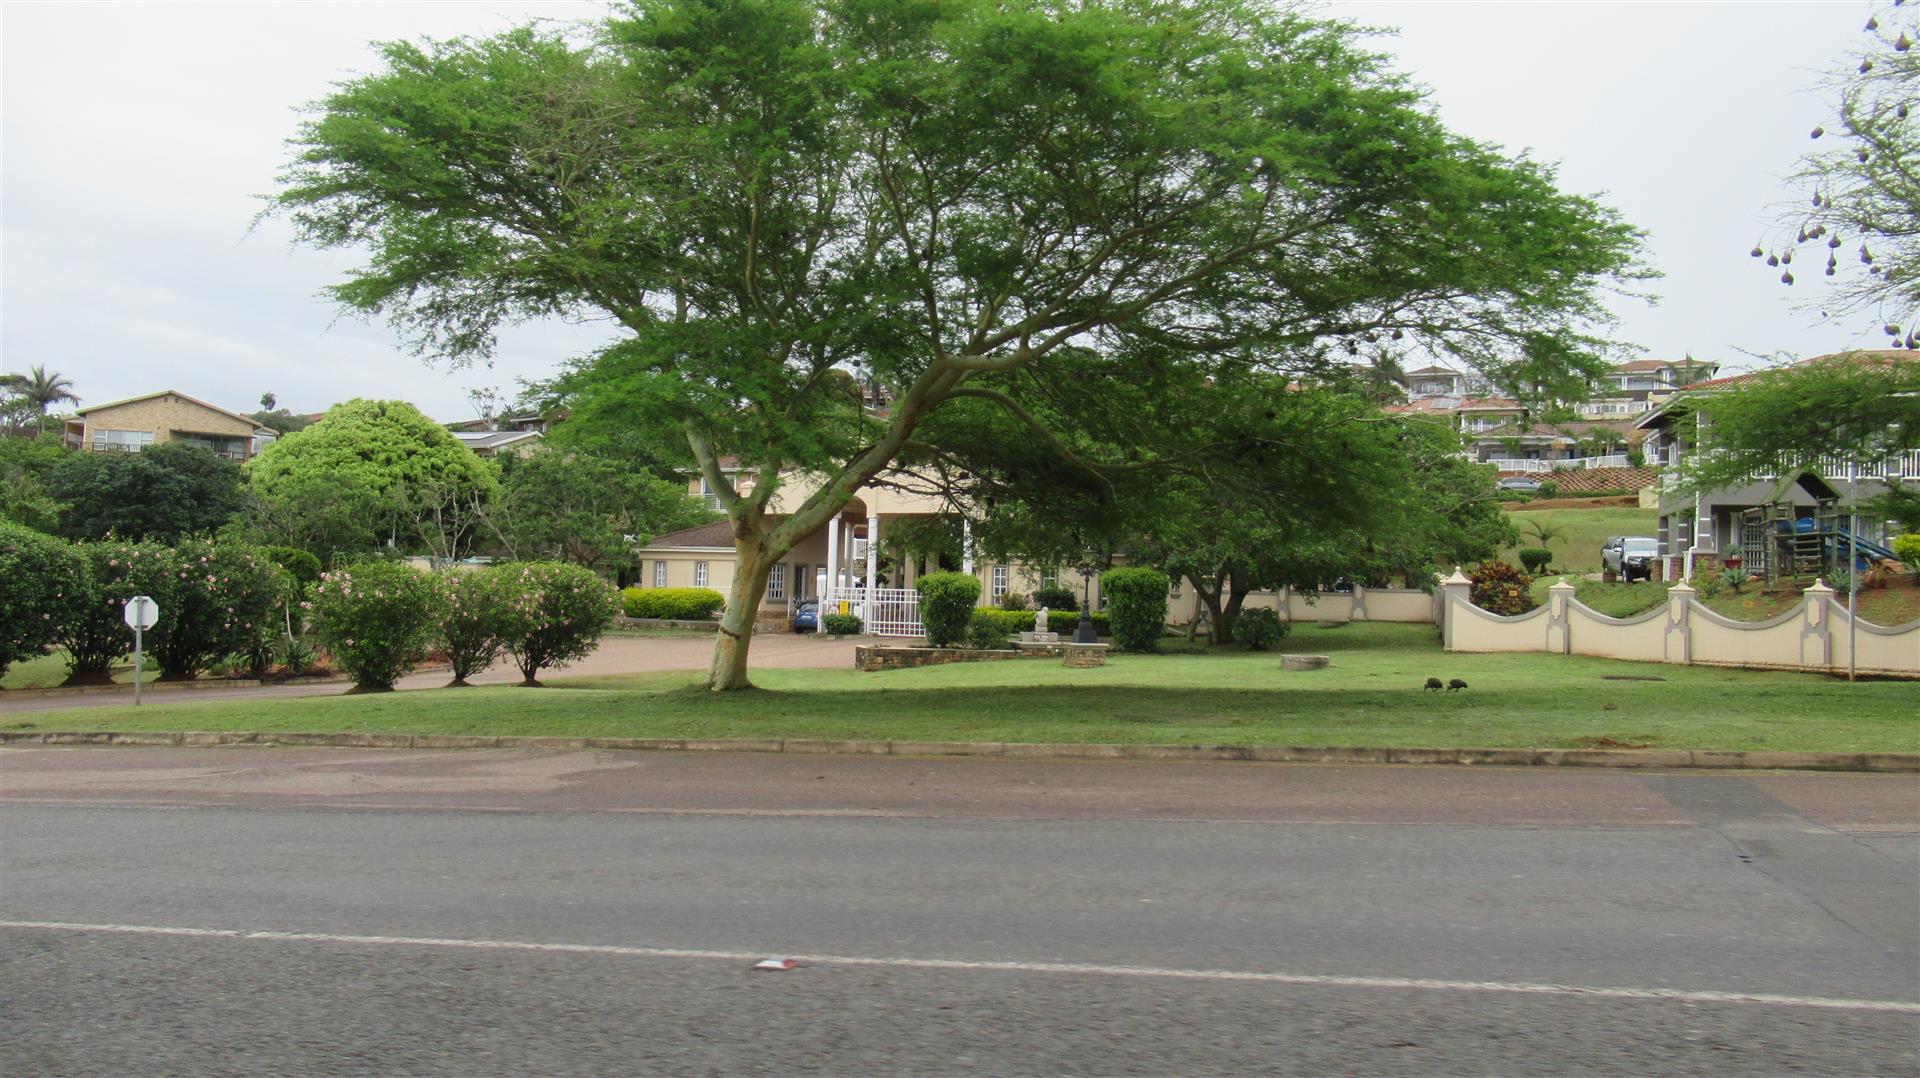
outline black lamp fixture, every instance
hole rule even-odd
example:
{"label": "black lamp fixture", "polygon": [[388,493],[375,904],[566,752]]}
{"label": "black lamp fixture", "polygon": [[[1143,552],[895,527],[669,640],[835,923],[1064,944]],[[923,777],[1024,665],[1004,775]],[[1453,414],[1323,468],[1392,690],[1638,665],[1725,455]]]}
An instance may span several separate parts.
{"label": "black lamp fixture", "polygon": [[1096,546],[1089,544],[1083,551],[1076,567],[1083,579],[1083,600],[1079,621],[1072,641],[1077,644],[1088,644],[1097,643],[1098,637],[1091,620],[1090,599],[1090,583],[1105,561],[1104,553]]}

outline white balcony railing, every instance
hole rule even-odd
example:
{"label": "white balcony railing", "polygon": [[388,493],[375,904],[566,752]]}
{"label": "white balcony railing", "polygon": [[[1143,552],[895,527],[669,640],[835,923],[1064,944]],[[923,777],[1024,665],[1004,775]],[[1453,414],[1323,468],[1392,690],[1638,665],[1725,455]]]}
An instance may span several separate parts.
{"label": "white balcony railing", "polygon": [[1624,453],[1592,457],[1549,460],[1506,458],[1492,458],[1485,462],[1495,465],[1501,471],[1519,472],[1539,474],[1557,471],[1603,468],[1630,467],[1628,458]]}

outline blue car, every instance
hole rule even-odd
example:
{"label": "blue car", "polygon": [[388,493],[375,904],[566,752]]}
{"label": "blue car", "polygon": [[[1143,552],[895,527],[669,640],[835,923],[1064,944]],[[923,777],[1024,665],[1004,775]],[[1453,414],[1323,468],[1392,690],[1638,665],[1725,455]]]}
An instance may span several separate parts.
{"label": "blue car", "polygon": [[791,627],[794,633],[816,632],[820,629],[818,604],[818,600],[803,600],[795,605],[792,615]]}

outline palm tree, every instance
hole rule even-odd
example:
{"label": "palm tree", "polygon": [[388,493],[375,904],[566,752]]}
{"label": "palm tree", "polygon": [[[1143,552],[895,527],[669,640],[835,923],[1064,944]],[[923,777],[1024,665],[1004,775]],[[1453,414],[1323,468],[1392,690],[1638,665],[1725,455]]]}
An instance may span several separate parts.
{"label": "palm tree", "polygon": [[8,374],[0,377],[0,386],[34,403],[43,417],[50,406],[63,402],[79,403],[81,399],[72,391],[75,385],[72,380],[57,372],[49,373],[43,365],[36,365],[26,374]]}

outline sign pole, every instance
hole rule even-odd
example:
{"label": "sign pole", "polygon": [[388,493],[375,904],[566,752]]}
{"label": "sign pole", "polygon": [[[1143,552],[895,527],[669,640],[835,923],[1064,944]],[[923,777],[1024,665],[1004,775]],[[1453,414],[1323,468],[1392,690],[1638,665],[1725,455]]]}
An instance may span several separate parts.
{"label": "sign pole", "polygon": [[134,665],[135,678],[134,687],[134,706],[140,706],[142,689],[141,683],[143,679],[143,631],[137,624],[135,628]]}
{"label": "sign pole", "polygon": [[138,595],[130,598],[123,605],[123,619],[135,634],[134,651],[134,705],[139,706],[141,702],[144,667],[143,647],[145,630],[157,624],[159,611],[158,604],[148,596]]}

